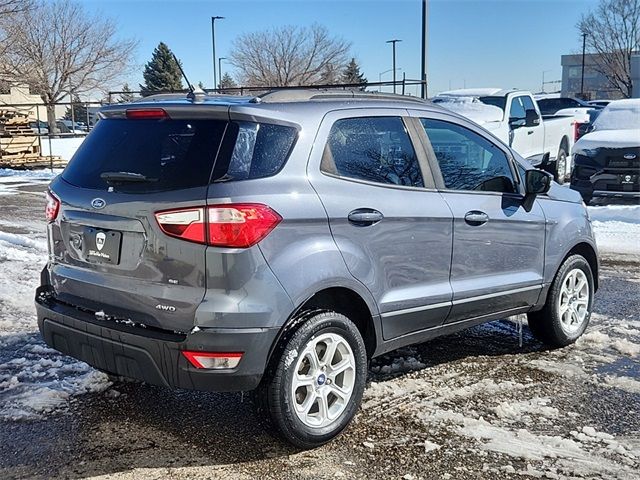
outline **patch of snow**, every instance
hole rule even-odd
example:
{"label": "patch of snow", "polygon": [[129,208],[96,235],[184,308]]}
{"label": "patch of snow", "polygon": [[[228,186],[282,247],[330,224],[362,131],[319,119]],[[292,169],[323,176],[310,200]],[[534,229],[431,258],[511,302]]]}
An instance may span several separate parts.
{"label": "patch of snow", "polygon": [[488,105],[483,103],[475,97],[463,97],[453,96],[451,97],[443,96],[438,98],[437,104],[447,109],[465,117],[481,125],[493,122],[501,122],[504,116],[503,110],[496,106],[492,105]]}
{"label": "patch of snow", "polygon": [[65,160],[71,160],[71,159],[84,140],[85,137],[76,137],[74,138],[61,138],[48,140],[43,138],[42,141],[42,155],[47,156],[51,154],[55,156],[59,156]]}

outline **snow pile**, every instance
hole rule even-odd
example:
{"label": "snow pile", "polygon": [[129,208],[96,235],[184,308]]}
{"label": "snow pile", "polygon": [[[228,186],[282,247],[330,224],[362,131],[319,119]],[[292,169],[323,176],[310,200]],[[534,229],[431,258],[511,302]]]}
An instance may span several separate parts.
{"label": "snow pile", "polygon": [[50,153],[54,156],[58,156],[65,160],[71,160],[71,159],[84,140],[85,137],[76,137],[72,138],[65,138],[51,139],[49,140],[45,138],[42,139],[42,155],[47,157]]}
{"label": "snow pile", "polygon": [[588,207],[589,215],[592,220],[598,248],[601,253],[631,255],[636,256],[640,261],[640,206],[636,205],[608,205],[604,206],[592,206]]}
{"label": "snow pile", "polygon": [[[43,224],[37,225],[36,232],[12,233],[3,230],[8,221],[4,219],[0,225],[0,419],[35,419],[44,414],[66,408],[74,396],[86,393],[102,391],[111,386],[107,376],[93,369],[86,364],[60,354],[43,343],[38,332],[33,301],[35,290],[39,283],[39,274],[46,260],[46,243]],[[11,229],[25,231],[24,227],[17,224]],[[2,352],[12,352],[8,359]]]}

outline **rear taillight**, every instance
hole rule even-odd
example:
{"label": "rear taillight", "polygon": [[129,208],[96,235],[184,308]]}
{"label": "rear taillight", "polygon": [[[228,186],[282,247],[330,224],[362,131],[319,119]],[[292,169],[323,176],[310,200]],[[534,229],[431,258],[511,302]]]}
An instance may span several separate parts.
{"label": "rear taillight", "polygon": [[206,243],[205,232],[204,208],[194,208],[190,209],[185,209],[160,212],[156,213],[156,218],[160,227],[165,234],[185,240],[200,243]]}
{"label": "rear taillight", "polygon": [[148,120],[170,118],[168,114],[164,109],[160,108],[147,108],[143,109],[126,109],[126,118],[135,120],[136,119],[146,119]]}
{"label": "rear taillight", "polygon": [[190,351],[183,351],[182,353],[193,366],[199,369],[231,369],[236,367],[239,363],[243,354],[235,352],[229,353]]}
{"label": "rear taillight", "polygon": [[580,127],[584,124],[580,122],[575,122],[573,123],[574,129],[574,142],[575,142],[581,137],[580,132]]}
{"label": "rear taillight", "polygon": [[219,247],[238,248],[248,248],[258,243],[274,229],[282,219],[279,214],[265,204],[231,204],[166,211],[156,213],[156,218],[162,231],[168,235],[185,240]]}
{"label": "rear taillight", "polygon": [[47,201],[45,209],[45,216],[48,223],[52,222],[56,219],[59,212],[60,206],[60,202],[50,191],[46,191],[46,201]]}

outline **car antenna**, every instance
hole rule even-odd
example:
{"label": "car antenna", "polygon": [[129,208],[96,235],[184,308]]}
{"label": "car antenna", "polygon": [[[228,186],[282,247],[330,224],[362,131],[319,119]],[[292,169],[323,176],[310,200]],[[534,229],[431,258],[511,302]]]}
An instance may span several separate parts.
{"label": "car antenna", "polygon": [[175,54],[172,52],[173,57],[181,73],[187,84],[189,91],[187,95],[188,99],[193,102],[202,101],[205,93],[202,89],[198,88],[194,88],[192,84],[189,81],[180,63]]}

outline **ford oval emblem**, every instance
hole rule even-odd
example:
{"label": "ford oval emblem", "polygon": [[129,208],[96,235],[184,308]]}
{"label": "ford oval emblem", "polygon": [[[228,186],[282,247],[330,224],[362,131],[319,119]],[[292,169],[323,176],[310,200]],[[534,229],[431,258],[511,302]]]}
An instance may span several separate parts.
{"label": "ford oval emblem", "polygon": [[637,156],[636,154],[632,153],[628,153],[623,156],[624,159],[631,160],[635,159]]}
{"label": "ford oval emblem", "polygon": [[91,206],[96,209],[101,209],[105,207],[106,205],[106,203],[104,199],[100,198],[94,198],[91,202]]}

